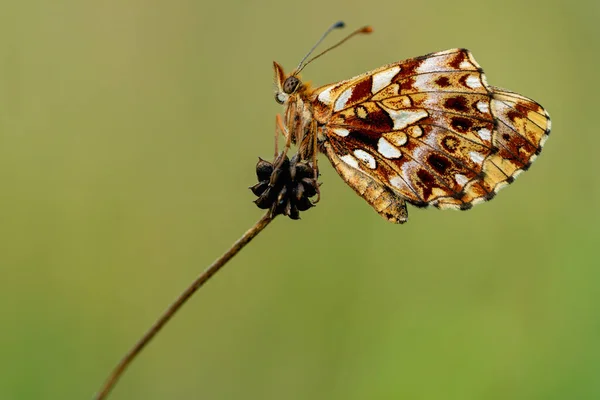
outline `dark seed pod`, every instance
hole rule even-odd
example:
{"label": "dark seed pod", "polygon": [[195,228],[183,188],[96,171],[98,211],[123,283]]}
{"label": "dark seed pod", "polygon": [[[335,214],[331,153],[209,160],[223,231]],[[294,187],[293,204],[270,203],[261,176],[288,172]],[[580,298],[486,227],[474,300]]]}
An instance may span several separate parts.
{"label": "dark seed pod", "polygon": [[271,216],[282,214],[294,219],[299,219],[299,212],[305,211],[314,206],[310,199],[318,193],[319,185],[314,177],[314,169],[308,161],[300,161],[297,154],[290,160],[287,156],[283,158],[278,157],[273,163],[260,159],[256,166],[256,172],[259,183],[249,188],[258,197],[254,202],[260,209],[270,209]]}
{"label": "dark seed pod", "polygon": [[264,180],[262,181],[260,181],[255,185],[249,188],[253,191],[252,192],[257,196],[260,196],[268,187],[268,182]]}
{"label": "dark seed pod", "polygon": [[307,197],[312,197],[317,193],[318,187],[319,186],[316,180],[312,178],[302,178],[301,183],[303,184],[305,192],[304,195]]}
{"label": "dark seed pod", "polygon": [[256,166],[256,172],[258,180],[261,181],[268,180],[273,172],[273,168],[272,164],[264,160],[259,158],[259,160]]}

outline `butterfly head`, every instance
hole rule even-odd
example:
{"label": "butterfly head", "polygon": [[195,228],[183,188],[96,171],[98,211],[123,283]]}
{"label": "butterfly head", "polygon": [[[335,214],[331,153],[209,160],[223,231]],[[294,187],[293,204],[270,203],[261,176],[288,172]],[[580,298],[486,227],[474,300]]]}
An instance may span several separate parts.
{"label": "butterfly head", "polygon": [[363,27],[355,31],[341,40],[339,42],[306,61],[311,54],[329,33],[334,30],[345,27],[344,22],[340,21],[329,27],[329,28],[300,62],[294,71],[287,77],[282,68],[278,63],[274,62],[275,80],[276,87],[275,100],[280,104],[284,104],[289,100],[290,96],[298,96],[304,91],[308,90],[307,85],[302,83],[298,76],[302,69],[316,59],[327,53],[331,50],[337,47],[352,37],[358,34],[372,33],[372,28],[368,26]]}
{"label": "butterfly head", "polygon": [[282,68],[278,63],[274,62],[275,82],[276,87],[275,92],[275,100],[280,104],[285,104],[291,96],[295,95],[302,91],[305,87],[301,80],[293,73],[289,75],[286,75]]}

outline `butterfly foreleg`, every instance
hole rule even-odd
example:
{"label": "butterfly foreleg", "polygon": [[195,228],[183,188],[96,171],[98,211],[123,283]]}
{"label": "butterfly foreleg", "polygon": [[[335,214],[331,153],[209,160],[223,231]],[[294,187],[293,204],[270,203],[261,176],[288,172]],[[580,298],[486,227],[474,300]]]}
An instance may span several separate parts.
{"label": "butterfly foreleg", "polygon": [[286,140],[287,144],[290,140],[289,135],[283,123],[283,122],[282,118],[280,114],[276,114],[276,121],[274,141],[274,155],[276,159],[279,155],[279,134],[281,134]]}
{"label": "butterfly foreleg", "polygon": [[[283,122],[281,115],[277,114],[276,117],[275,142],[275,153],[274,168],[278,168],[283,162],[291,145],[292,140],[291,135],[286,128]],[[279,154],[278,145],[280,131],[286,140],[284,148],[281,154]]]}

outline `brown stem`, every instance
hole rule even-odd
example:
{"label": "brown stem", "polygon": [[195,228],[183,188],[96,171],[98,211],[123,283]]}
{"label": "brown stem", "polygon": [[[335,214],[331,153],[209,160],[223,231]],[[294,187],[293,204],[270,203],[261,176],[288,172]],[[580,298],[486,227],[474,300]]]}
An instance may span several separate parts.
{"label": "brown stem", "polygon": [[176,299],[133,347],[129,351],[122,359],[113,370],[101,388],[99,392],[95,395],[94,400],[100,400],[105,399],[125,370],[135,358],[174,315],[201,286],[206,282],[260,232],[273,220],[268,211],[262,218],[239,239],[219,258],[197,277],[195,281]]}

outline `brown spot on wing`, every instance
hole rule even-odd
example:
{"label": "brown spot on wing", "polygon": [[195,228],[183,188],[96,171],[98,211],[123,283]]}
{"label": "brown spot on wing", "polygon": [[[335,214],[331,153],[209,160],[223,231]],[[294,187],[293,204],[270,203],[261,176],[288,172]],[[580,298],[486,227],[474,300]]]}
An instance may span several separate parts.
{"label": "brown spot on wing", "polygon": [[450,82],[448,77],[446,76],[441,76],[435,80],[435,82],[438,86],[442,87],[446,87],[450,86]]}
{"label": "brown spot on wing", "polygon": [[416,69],[422,64],[422,60],[418,59],[411,59],[407,60],[400,64],[401,70],[392,78],[392,82],[397,82],[404,78],[415,75],[416,73]]}
{"label": "brown spot on wing", "polygon": [[393,122],[388,113],[387,113],[382,110],[376,110],[372,111],[365,115],[365,118],[359,119],[348,119],[348,124],[355,128],[368,130],[379,131],[390,131],[393,127]]}
{"label": "brown spot on wing", "polygon": [[460,112],[464,112],[465,113],[469,110],[467,105],[468,101],[466,97],[462,96],[457,96],[455,97],[451,97],[447,99],[444,103],[445,108]]}
{"label": "brown spot on wing", "polygon": [[376,102],[365,102],[358,106],[364,108],[364,113],[361,111],[360,115],[357,115],[358,110],[351,108],[334,114],[328,124],[331,127],[339,127],[351,130],[361,130],[379,133],[388,132],[393,129],[394,123],[389,114],[382,109]]}
{"label": "brown spot on wing", "polygon": [[435,179],[429,172],[423,169],[419,169],[416,174],[419,180],[417,183],[421,188],[425,199],[429,199],[431,196],[433,188],[437,186]]}
{"label": "brown spot on wing", "polygon": [[538,104],[532,101],[530,103],[524,104],[518,102],[515,104],[515,108],[519,111],[525,115],[529,115],[528,114],[530,110],[540,113],[544,113],[542,107]]}
{"label": "brown spot on wing", "polygon": [[414,77],[410,77],[398,82],[400,86],[400,93],[405,92],[411,91],[414,87],[415,81]]}
{"label": "brown spot on wing", "polygon": [[466,51],[463,49],[455,55],[452,60],[449,61],[448,64],[451,67],[455,69],[460,69],[460,65],[463,61],[467,59]]}
{"label": "brown spot on wing", "polygon": [[366,100],[372,96],[371,90],[372,88],[372,76],[370,75],[355,85],[353,87],[352,93],[347,103],[345,104],[350,105],[362,102]]}
{"label": "brown spot on wing", "polygon": [[471,119],[458,116],[454,116],[451,120],[451,126],[458,132],[467,132],[473,126],[473,122]]}
{"label": "brown spot on wing", "polygon": [[517,118],[521,118],[521,114],[517,111],[513,110],[510,110],[509,112],[508,110],[507,117],[514,123]]}
{"label": "brown spot on wing", "polygon": [[457,138],[451,135],[446,135],[440,142],[443,148],[447,151],[451,153],[453,153],[457,148],[459,144],[459,142]]}
{"label": "brown spot on wing", "polygon": [[446,158],[438,154],[433,153],[435,154],[430,154],[427,160],[429,164],[434,170],[440,174],[445,174],[448,169],[451,165],[451,161]]}

